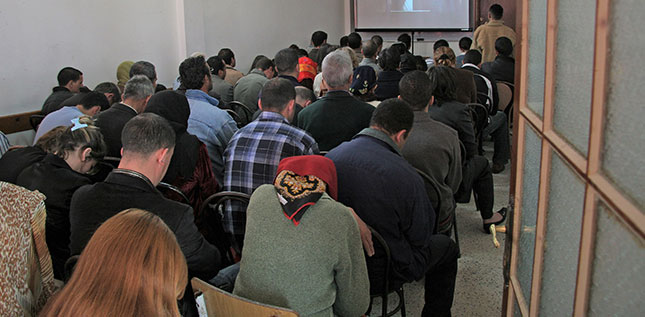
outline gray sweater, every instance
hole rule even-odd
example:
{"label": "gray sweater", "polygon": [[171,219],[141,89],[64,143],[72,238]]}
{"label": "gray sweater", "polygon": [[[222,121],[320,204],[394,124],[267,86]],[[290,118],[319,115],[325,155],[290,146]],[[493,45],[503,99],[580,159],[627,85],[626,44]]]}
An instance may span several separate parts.
{"label": "gray sweater", "polygon": [[235,285],[234,294],[264,303],[296,310],[302,316],[359,316],[365,313],[369,304],[369,283],[366,264],[357,224],[348,208],[324,194],[317,204],[309,208],[303,216],[298,226],[284,216],[273,185],[262,185],[253,194],[247,210],[247,224],[240,270]]}

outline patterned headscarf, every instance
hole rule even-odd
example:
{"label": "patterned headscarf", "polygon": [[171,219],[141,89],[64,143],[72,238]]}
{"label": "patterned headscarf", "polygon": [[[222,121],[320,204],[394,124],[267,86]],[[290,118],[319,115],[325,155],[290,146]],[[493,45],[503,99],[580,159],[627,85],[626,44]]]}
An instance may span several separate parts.
{"label": "patterned headscarf", "polygon": [[376,84],[377,77],[374,69],[370,66],[365,65],[357,67],[354,71],[352,83],[349,90],[353,95],[357,96],[366,95]]}
{"label": "patterned headscarf", "polygon": [[278,167],[277,175],[274,181],[274,185],[285,216],[289,219],[293,221],[294,225],[298,226],[302,217],[309,207],[314,206],[326,191],[333,199],[337,199],[337,178],[335,166],[331,160],[325,157],[318,155],[306,155],[286,158],[281,161]]}

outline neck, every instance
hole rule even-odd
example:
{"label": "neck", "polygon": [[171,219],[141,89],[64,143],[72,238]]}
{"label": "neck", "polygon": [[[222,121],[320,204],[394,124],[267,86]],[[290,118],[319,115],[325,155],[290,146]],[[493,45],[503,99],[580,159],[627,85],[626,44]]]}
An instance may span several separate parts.
{"label": "neck", "polygon": [[138,113],[142,113],[144,109],[144,100],[134,100],[129,98],[122,101],[122,103],[123,103],[131,107]]}
{"label": "neck", "polygon": [[124,155],[121,160],[118,167],[120,169],[125,169],[134,171],[142,174],[150,180],[152,184],[156,186],[161,181],[162,177],[158,177],[158,173],[152,168],[153,164],[146,159],[135,158],[131,158]]}

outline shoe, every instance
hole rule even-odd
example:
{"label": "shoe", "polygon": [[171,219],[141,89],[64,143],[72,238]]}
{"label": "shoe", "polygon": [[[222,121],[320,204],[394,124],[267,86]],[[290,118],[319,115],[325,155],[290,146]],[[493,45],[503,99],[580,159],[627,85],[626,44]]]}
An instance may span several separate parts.
{"label": "shoe", "polygon": [[490,234],[490,225],[493,224],[498,225],[504,222],[506,218],[507,210],[507,209],[505,206],[498,211],[496,212],[499,213],[502,217],[502,219],[496,222],[492,222],[488,223],[484,222],[483,224],[483,228],[485,233]]}
{"label": "shoe", "polygon": [[503,164],[493,163],[491,170],[492,173],[495,174],[501,173],[505,169],[505,165]]}

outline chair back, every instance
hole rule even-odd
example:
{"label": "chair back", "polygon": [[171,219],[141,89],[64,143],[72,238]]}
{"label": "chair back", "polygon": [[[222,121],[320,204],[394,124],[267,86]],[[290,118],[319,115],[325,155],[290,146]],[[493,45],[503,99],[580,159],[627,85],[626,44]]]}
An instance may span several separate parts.
{"label": "chair back", "polygon": [[190,205],[190,201],[186,195],[178,188],[175,186],[168,183],[162,182],[160,182],[157,186],[158,189],[163,193],[166,198],[184,203],[185,204]]}
{"label": "chair back", "polygon": [[440,215],[441,207],[441,194],[438,183],[431,176],[416,167],[415,169],[424,181],[428,197],[435,212],[436,216],[435,226],[433,229],[433,233],[435,233],[441,228],[445,228],[446,224],[448,227],[448,232],[451,228],[450,224],[452,220],[452,215]]}
{"label": "chair back", "polygon": [[233,111],[237,113],[240,120],[240,122],[238,122],[238,125],[244,126],[252,121],[254,112],[247,106],[241,102],[237,101],[231,101],[228,105]]}
{"label": "chair back", "polygon": [[499,99],[499,110],[504,111],[505,111],[508,106],[512,104],[513,98],[513,93],[510,86],[504,82],[497,82],[497,87]]}
{"label": "chair back", "polygon": [[206,222],[213,226],[212,231],[219,242],[217,246],[221,253],[226,255],[229,263],[235,263],[239,261],[239,255],[241,251],[240,244],[236,241],[234,236],[226,233],[223,224],[223,218],[224,204],[228,201],[236,201],[248,205],[250,199],[250,195],[245,193],[230,191],[223,191],[214,194],[205,199],[200,207],[200,213]]}
{"label": "chair back", "polygon": [[[383,284],[381,290],[377,292],[370,286],[370,304],[366,315],[370,315],[372,308],[372,300],[376,297],[382,297],[382,302],[381,306],[382,312],[382,317],[391,316],[400,311],[402,316],[405,316],[405,303],[402,285],[397,285],[393,287],[390,286],[391,273],[393,272],[391,261],[391,252],[384,238],[374,229],[368,226],[369,229],[372,235],[372,239],[375,245],[380,247],[383,251],[385,256],[385,266],[384,270],[373,271],[382,274],[383,280]],[[399,298],[398,304],[392,311],[388,312],[388,296],[392,292],[396,292]],[[368,265],[368,273],[373,274],[372,271]]]}
{"label": "chair back", "polygon": [[194,290],[199,291],[203,294],[208,317],[242,317],[246,316],[269,317],[296,317],[300,315],[292,310],[288,309],[261,303],[240,297],[224,291],[197,278],[192,278],[191,283]]}
{"label": "chair back", "polygon": [[477,95],[477,99],[480,105],[481,104],[487,111],[487,113],[492,113],[494,107],[493,102],[493,101],[489,95],[478,91]]}
{"label": "chair back", "polygon": [[45,116],[46,115],[35,114],[37,115],[31,115],[29,118],[29,122],[34,131],[38,131],[37,130],[40,124],[43,120]]}
{"label": "chair back", "polygon": [[243,121],[239,114],[232,109],[222,109],[225,110],[227,112],[236,123],[238,128],[240,128],[244,126]]}
{"label": "chair back", "polygon": [[488,109],[482,105],[477,103],[472,103],[467,105],[470,109],[476,136],[479,136],[488,124]]}

